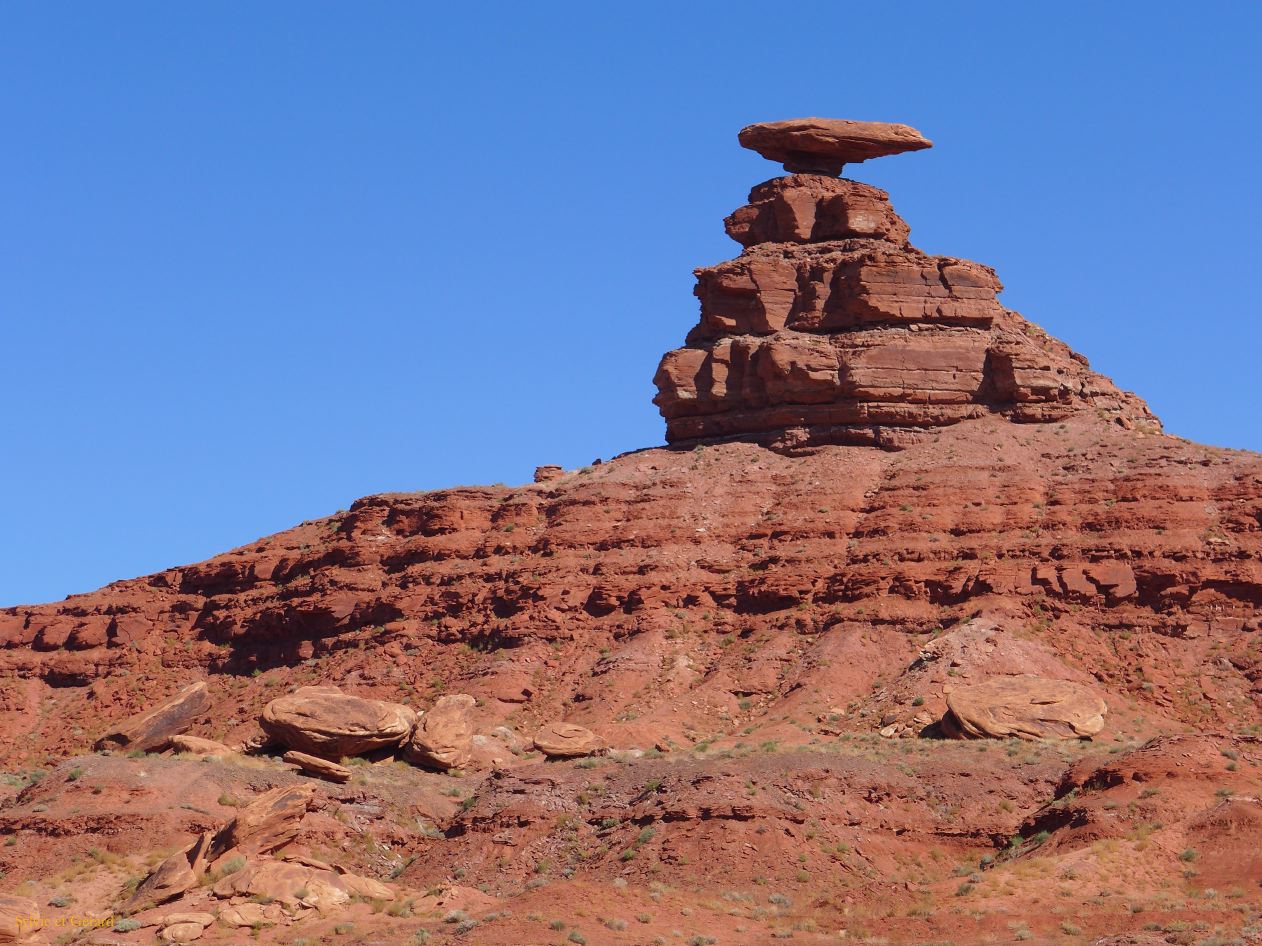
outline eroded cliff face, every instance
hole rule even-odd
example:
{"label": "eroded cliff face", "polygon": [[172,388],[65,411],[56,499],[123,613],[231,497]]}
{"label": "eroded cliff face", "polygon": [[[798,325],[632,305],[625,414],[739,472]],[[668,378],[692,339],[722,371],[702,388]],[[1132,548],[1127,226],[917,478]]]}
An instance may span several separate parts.
{"label": "eroded cliff face", "polygon": [[734,260],[697,270],[700,321],[687,336],[685,347],[666,353],[654,378],[670,444],[692,444],[739,437],[779,448],[829,444],[874,444],[897,449],[924,438],[926,430],[993,415],[1017,422],[1057,423],[1077,411],[1094,411],[1124,426],[1158,430],[1159,422],[1143,402],[1089,369],[1087,360],[999,303],[1000,282],[991,268],[970,261],[924,254],[908,243],[909,226],[893,211],[885,192],[865,184],[816,174],[793,174],[755,186],[747,203],[726,219],[727,232],[746,249]]}
{"label": "eroded cliff face", "polygon": [[[902,674],[929,633],[946,631],[980,612],[999,615],[1007,636],[1031,636],[1156,717],[1180,724],[1262,722],[1262,635],[1255,634],[1262,602],[1262,459],[1121,426],[1082,411],[1062,423],[1017,425],[996,416],[943,429],[901,452],[829,445],[792,457],[744,441],[688,450],[649,449],[539,484],[367,497],[329,519],[311,522],[213,559],[49,604],[0,610],[0,684],[7,731],[29,734],[0,748],[13,759],[45,746],[88,745],[69,727],[134,710],[181,680],[207,674],[234,695],[229,711],[216,717],[216,738],[247,729],[267,690],[248,676],[257,669],[309,677],[312,665],[357,678],[379,696],[430,692],[439,680],[485,699],[487,722],[571,716],[588,726],[626,730],[633,742],[761,725],[780,700],[873,704],[872,682]],[[820,655],[853,650],[843,689]],[[50,712],[38,693],[58,699]]]}

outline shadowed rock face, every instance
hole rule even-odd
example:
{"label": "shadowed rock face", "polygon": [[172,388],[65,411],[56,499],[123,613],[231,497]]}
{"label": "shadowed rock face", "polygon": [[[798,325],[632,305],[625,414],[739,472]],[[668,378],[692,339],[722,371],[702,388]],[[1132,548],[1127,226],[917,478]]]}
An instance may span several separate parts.
{"label": "shadowed rock face", "polygon": [[923,254],[908,243],[909,227],[894,211],[885,192],[865,184],[808,173],[773,179],[752,189],[748,203],[726,218],[727,232],[746,249],[735,259],[696,271],[701,320],[687,335],[685,347],[666,353],[656,373],[656,403],[667,421],[667,442],[674,444],[741,438],[780,448],[832,443],[903,447],[922,438],[927,430],[995,414],[1017,422],[1054,422],[1080,410],[1098,411],[1124,426],[1158,430],[1160,424],[1143,402],[1089,369],[1086,359],[998,303],[1001,284],[991,268],[967,260]]}

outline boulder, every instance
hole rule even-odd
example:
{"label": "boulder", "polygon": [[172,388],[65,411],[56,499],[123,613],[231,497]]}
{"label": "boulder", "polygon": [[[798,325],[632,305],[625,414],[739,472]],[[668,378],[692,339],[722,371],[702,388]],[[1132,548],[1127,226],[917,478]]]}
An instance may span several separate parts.
{"label": "boulder", "polygon": [[218,757],[234,755],[234,751],[222,743],[209,739],[181,734],[173,736],[169,742],[168,748],[172,751],[177,753]]}
{"label": "boulder", "polygon": [[276,850],[294,839],[315,789],[309,784],[275,788],[259,796],[239,812],[237,816],[214,835],[207,858],[213,860],[230,851],[248,854],[268,853]]}
{"label": "boulder", "polygon": [[739,144],[770,160],[782,163],[789,173],[840,174],[844,164],[857,163],[872,158],[931,148],[932,142],[915,129],[904,124],[839,119],[802,118],[752,124],[742,129],[738,136]]}
{"label": "boulder", "polygon": [[440,697],[433,707],[421,717],[406,747],[406,757],[416,764],[445,771],[466,765],[471,759],[473,728],[470,714],[477,701],[471,696],[466,694],[455,694]]}
{"label": "boulder", "polygon": [[43,922],[37,904],[28,898],[4,894],[0,894],[0,943],[11,943],[23,941],[41,928]]}
{"label": "boulder", "polygon": [[352,773],[349,768],[338,763],[294,750],[290,750],[283,755],[283,761],[298,766],[304,773],[335,782],[344,783],[350,780]]}
{"label": "boulder", "polygon": [[159,935],[162,940],[169,943],[183,943],[192,941],[201,937],[204,933],[208,924],[190,921],[172,923],[162,928]]}
{"label": "boulder", "polygon": [[208,688],[204,681],[199,681],[188,686],[160,705],[138,716],[132,717],[98,739],[94,746],[97,750],[118,749],[145,751],[157,751],[166,748],[172,737],[183,733],[191,727],[196,718],[206,712],[209,706]]}
{"label": "boulder", "polygon": [[535,734],[533,742],[535,748],[550,758],[570,758],[588,756],[598,753],[604,748],[604,743],[595,733],[581,726],[565,722],[553,722],[544,726]]}
{"label": "boulder", "polygon": [[948,710],[941,722],[943,732],[954,738],[1088,738],[1103,730],[1106,702],[1088,686],[1069,681],[1024,674],[992,678],[976,685],[958,687],[945,694]]}
{"label": "boulder", "polygon": [[265,733],[286,748],[331,759],[338,759],[400,744],[409,734],[418,719],[414,710],[400,704],[351,696],[332,686],[311,686],[300,688],[293,693],[271,701],[263,710],[259,722]]}
{"label": "boulder", "polygon": [[130,914],[175,899],[198,884],[198,876],[194,862],[200,860],[196,853],[205,847],[202,838],[193,846],[177,852],[164,859],[158,866],[136,889],[124,906],[125,912]]}
{"label": "boulder", "polygon": [[395,899],[394,891],[386,885],[372,879],[330,868],[312,867],[298,862],[268,858],[255,858],[240,870],[219,880],[212,889],[215,896],[223,898],[252,897],[274,901],[289,911],[303,907],[312,907],[324,912],[346,903],[354,896],[387,901]]}
{"label": "boulder", "polygon": [[215,920],[215,916],[207,912],[177,912],[164,915],[159,922],[162,927],[184,923],[195,923],[204,927],[212,924]]}
{"label": "boulder", "polygon": [[218,915],[219,922],[228,927],[233,928],[252,927],[267,921],[271,918],[266,915],[262,904],[248,901],[228,906],[221,909]]}

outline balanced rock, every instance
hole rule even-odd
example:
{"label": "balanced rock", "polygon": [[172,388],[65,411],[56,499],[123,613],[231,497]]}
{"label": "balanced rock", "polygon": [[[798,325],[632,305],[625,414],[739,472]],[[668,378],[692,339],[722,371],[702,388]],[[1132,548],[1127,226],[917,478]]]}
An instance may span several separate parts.
{"label": "balanced rock", "polygon": [[770,160],[782,163],[789,173],[808,173],[837,176],[845,164],[861,162],[872,158],[929,148],[933,143],[914,128],[902,124],[835,119],[801,118],[749,125],[739,132],[739,143]]}
{"label": "balanced rock", "polygon": [[290,750],[283,755],[283,761],[297,766],[305,773],[331,781],[342,783],[349,781],[352,775],[350,768],[329,760],[314,756],[294,750]]}
{"label": "balanced rock", "polygon": [[[1121,427],[1160,430],[1160,424],[1143,402],[1089,369],[1086,360],[997,301],[1002,286],[992,268],[967,260],[925,254],[908,243],[909,230],[880,189],[852,181],[798,172],[756,186],[745,204],[726,219],[727,232],[745,248],[738,258],[696,271],[700,318],[681,347],[664,355],[653,381],[659,390],[654,400],[667,422],[667,443],[685,445],[740,439],[789,450],[825,444],[874,445],[896,450],[922,440],[931,429],[996,415],[1015,422],[1057,422],[1078,411],[1114,419]],[[759,142],[771,156],[789,153],[787,141],[834,156],[887,154],[901,142],[925,141],[910,130],[883,138],[873,132],[866,150],[845,150],[842,137],[792,122],[753,126],[742,131],[742,143]]]}
{"label": "balanced rock", "polygon": [[412,734],[405,751],[407,759],[420,765],[441,770],[458,768],[469,763],[471,756],[473,729],[470,713],[476,704],[474,697],[466,694],[455,694],[440,697],[432,708],[421,717]]}
{"label": "balanced rock", "polygon": [[286,748],[313,755],[338,759],[400,744],[408,736],[416,722],[416,712],[400,704],[351,696],[332,686],[307,686],[269,702],[258,720],[264,732]]}
{"label": "balanced rock", "polygon": [[1086,738],[1101,732],[1108,706],[1101,697],[1088,687],[1068,681],[1024,674],[993,678],[976,685],[958,687],[946,693],[948,709],[942,720],[943,731],[953,738]]}
{"label": "balanced rock", "polygon": [[188,730],[197,717],[205,713],[209,706],[207,684],[202,680],[188,686],[160,705],[144,713],[129,719],[97,740],[94,747],[98,750],[119,749],[148,752],[166,748],[172,737]]}
{"label": "balanced rock", "polygon": [[545,725],[535,734],[533,742],[535,748],[550,758],[571,758],[594,755],[605,747],[603,741],[589,729],[568,722],[554,722]]}

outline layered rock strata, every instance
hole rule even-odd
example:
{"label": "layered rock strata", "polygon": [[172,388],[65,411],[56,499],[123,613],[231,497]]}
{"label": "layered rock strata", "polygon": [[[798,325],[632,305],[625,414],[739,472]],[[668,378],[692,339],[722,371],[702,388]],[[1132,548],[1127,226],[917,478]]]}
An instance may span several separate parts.
{"label": "layered rock strata", "polygon": [[1090,369],[1087,360],[998,302],[1002,286],[993,269],[973,261],[925,254],[908,243],[909,227],[894,211],[884,190],[816,173],[798,173],[768,181],[752,189],[748,203],[726,218],[726,230],[744,249],[738,258],[696,271],[700,318],[680,349],[666,353],[655,376],[656,402],[667,422],[667,441],[673,445],[741,438],[781,448],[822,444],[873,444],[897,449],[919,440],[927,430],[995,414],[1016,422],[1055,422],[1083,409],[1102,413],[1124,426],[1159,430],[1159,422],[1141,400]]}

